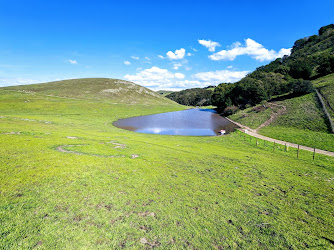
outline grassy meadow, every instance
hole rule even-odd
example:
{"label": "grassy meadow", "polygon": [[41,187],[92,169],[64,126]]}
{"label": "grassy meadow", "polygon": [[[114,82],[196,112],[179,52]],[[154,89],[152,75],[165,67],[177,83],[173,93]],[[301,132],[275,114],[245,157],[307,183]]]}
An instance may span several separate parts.
{"label": "grassy meadow", "polygon": [[[85,249],[124,248],[139,249],[156,247],[163,249],[207,249],[238,248],[242,249],[293,248],[333,248],[334,212],[334,158],[318,155],[312,161],[312,153],[302,151],[298,160],[293,149],[286,152],[278,147],[274,153],[271,145],[259,146],[235,133],[226,136],[210,137],[172,136],[142,134],[116,128],[111,123],[121,118],[180,110],[186,108],[164,98],[148,94],[143,101],[140,88],[134,85],[131,93],[121,95],[123,90],[104,92],[106,82],[88,80],[76,82],[70,87],[78,90],[78,94],[66,95],[66,88],[60,81],[57,88],[51,91],[48,84],[43,87],[36,85],[0,89],[0,249]],[[126,88],[110,82],[107,89]],[[90,81],[95,87],[89,90],[85,89]]]}

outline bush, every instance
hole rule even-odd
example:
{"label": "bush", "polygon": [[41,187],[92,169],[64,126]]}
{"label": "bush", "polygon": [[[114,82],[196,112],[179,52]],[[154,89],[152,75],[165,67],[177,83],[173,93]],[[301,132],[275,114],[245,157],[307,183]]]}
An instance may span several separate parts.
{"label": "bush", "polygon": [[296,80],[294,80],[290,82],[290,87],[292,90],[293,94],[297,95],[301,95],[313,92],[314,90],[314,88],[311,82],[311,81],[300,79]]}
{"label": "bush", "polygon": [[228,106],[230,107],[226,107],[223,111],[223,114],[227,116],[231,115],[237,112],[238,111],[238,107],[236,106]]}
{"label": "bush", "polygon": [[290,74],[293,78],[297,79],[301,78],[305,80],[309,80],[312,73],[312,68],[310,64],[305,60],[300,59],[292,63],[290,67]]}

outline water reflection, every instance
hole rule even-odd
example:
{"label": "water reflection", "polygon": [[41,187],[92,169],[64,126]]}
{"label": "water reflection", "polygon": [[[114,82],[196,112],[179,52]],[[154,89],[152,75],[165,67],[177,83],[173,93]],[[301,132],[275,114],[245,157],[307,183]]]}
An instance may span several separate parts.
{"label": "water reflection", "polygon": [[191,109],[187,110],[151,115],[128,118],[119,120],[113,123],[115,126],[121,128],[137,132],[153,134],[174,135],[199,136],[212,136],[219,135],[219,131],[223,129],[228,133],[232,131],[239,126],[232,123],[225,118],[217,114],[214,110],[208,109]]}

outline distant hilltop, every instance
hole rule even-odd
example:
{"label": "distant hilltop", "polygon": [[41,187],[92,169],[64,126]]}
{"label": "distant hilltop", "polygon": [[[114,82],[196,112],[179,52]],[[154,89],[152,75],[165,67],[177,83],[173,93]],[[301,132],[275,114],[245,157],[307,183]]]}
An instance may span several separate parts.
{"label": "distant hilltop", "polygon": [[45,95],[52,97],[66,98],[71,99],[85,99],[116,103],[127,103],[134,104],[138,103],[143,104],[170,104],[174,102],[149,89],[128,81],[116,79],[100,78],[84,78],[82,79],[75,79],[58,81],[38,84],[14,86],[1,88],[6,90]]}

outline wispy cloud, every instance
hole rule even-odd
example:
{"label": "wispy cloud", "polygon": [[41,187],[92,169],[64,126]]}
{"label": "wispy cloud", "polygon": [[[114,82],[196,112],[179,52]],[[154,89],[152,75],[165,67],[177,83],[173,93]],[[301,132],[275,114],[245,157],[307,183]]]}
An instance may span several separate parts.
{"label": "wispy cloud", "polygon": [[145,59],[149,61],[152,60],[150,58],[146,56]]}
{"label": "wispy cloud", "polygon": [[75,60],[68,59],[67,62],[71,64],[77,64],[79,63]]}
{"label": "wispy cloud", "polygon": [[159,55],[157,56],[161,59],[163,59],[165,58],[161,55]]}
{"label": "wispy cloud", "polygon": [[130,57],[136,60],[139,60],[140,58],[135,56],[132,56]]}
{"label": "wispy cloud", "polygon": [[249,71],[238,71],[222,70],[218,70],[216,71],[202,72],[192,75],[192,78],[199,81],[207,83],[208,85],[215,84],[224,83],[222,82],[229,83],[233,83],[240,80],[241,79],[246,76]]}
{"label": "wispy cloud", "polygon": [[185,50],[186,49],[182,48],[178,50],[175,50],[175,53],[171,51],[168,51],[166,54],[169,59],[174,60],[179,60],[184,58],[185,54]]}
{"label": "wispy cloud", "polygon": [[20,85],[24,85],[38,83],[42,81],[37,80],[28,79],[20,78],[0,78],[0,87],[9,86]]}
{"label": "wispy cloud", "polygon": [[174,63],[173,65],[173,69],[178,70],[176,69],[180,69],[178,68],[183,66],[183,64],[181,63]]}
{"label": "wispy cloud", "polygon": [[282,57],[285,55],[290,55],[291,53],[291,49],[287,49],[283,48],[277,52],[273,50],[269,50],[265,48],[264,47],[264,46],[249,38],[245,40],[245,45],[243,45],[239,42],[237,42],[233,44],[231,49],[229,50],[222,50],[209,56],[210,59],[215,61],[222,60],[228,60],[233,61],[238,56],[242,55],[246,55],[250,56],[256,60],[261,61],[267,61]]}
{"label": "wispy cloud", "polygon": [[131,65],[131,62],[127,61],[124,61],[124,64],[127,65]]}
{"label": "wispy cloud", "polygon": [[216,42],[209,40],[198,40],[199,43],[207,48],[209,48],[207,49],[211,52],[214,52],[216,47],[222,46],[217,42]]}

